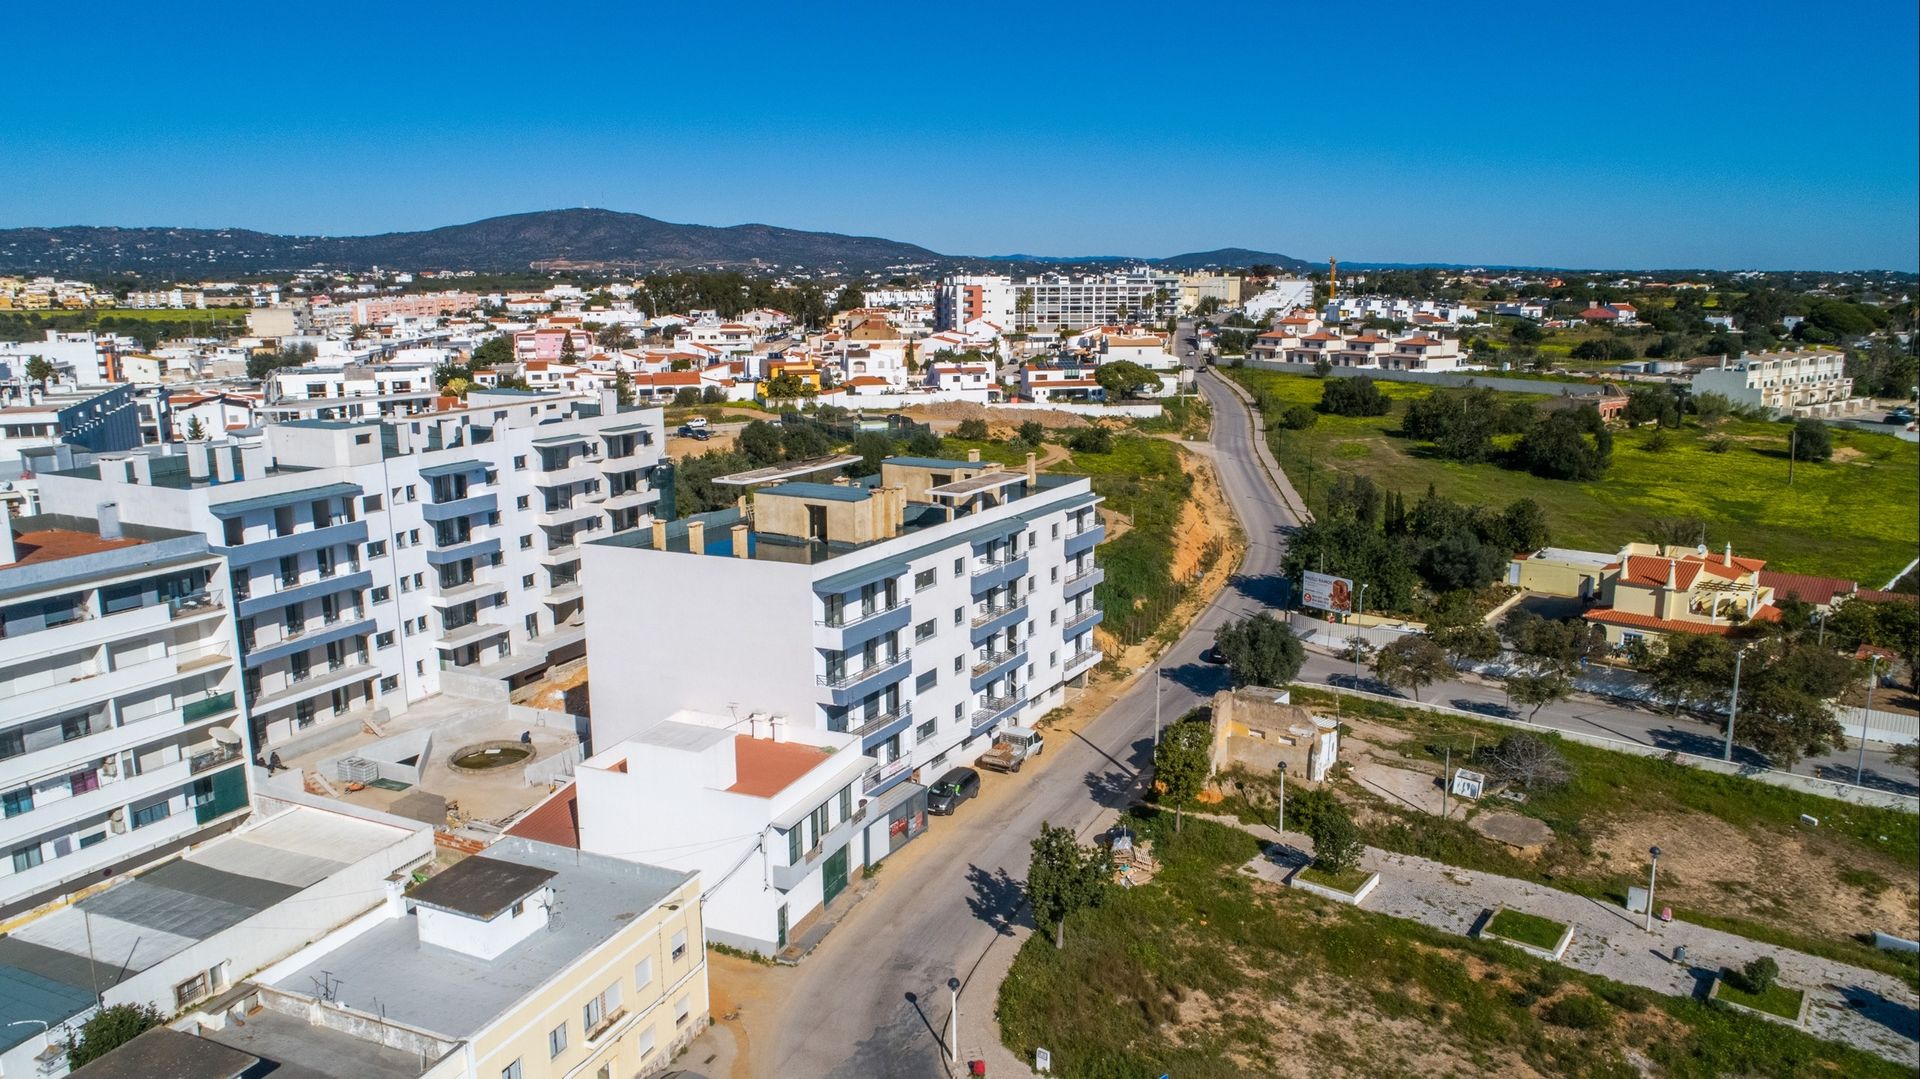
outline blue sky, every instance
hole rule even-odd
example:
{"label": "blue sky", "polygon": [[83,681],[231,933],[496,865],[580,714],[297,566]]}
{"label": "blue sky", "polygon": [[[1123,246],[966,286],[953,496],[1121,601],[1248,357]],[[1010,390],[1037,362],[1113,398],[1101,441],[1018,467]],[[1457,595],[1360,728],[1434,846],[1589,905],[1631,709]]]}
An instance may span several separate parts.
{"label": "blue sky", "polygon": [[9,68],[0,91],[0,226],[77,224],[222,226],[340,234],[424,228],[532,209],[591,205],[710,225],[752,222],[885,236],[956,254],[1158,255],[1238,245],[1316,260],[1485,262],[1607,267],[1920,268],[1920,25],[1913,0],[1831,4],[1481,5],[1470,3],[1053,5],[983,1],[970,4],[572,4],[88,5],[83,28],[69,6],[24,3],[8,14]]}

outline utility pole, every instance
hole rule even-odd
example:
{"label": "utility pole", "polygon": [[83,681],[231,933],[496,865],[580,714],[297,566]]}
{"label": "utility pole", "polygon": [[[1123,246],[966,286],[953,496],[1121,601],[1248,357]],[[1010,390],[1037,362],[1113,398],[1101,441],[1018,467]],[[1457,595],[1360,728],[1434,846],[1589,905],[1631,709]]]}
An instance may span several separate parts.
{"label": "utility pole", "polygon": [[1280,761],[1278,767],[1278,778],[1279,782],[1278,795],[1278,811],[1276,829],[1284,833],[1285,827],[1284,818],[1286,761]]}
{"label": "utility pole", "polygon": [[949,977],[947,984],[950,990],[951,1008],[950,1014],[951,1034],[951,1039],[949,1043],[949,1063],[957,1063],[958,1015],[958,992],[961,983],[957,977]]}
{"label": "utility pole", "polygon": [[1744,648],[1736,651],[1736,663],[1734,672],[1727,725],[1723,750],[1723,760],[1730,762],[1733,746],[1734,727],[1737,713],[1741,667],[1745,652]]}
{"label": "utility pole", "polygon": [[1451,746],[1450,742],[1445,748],[1445,762],[1443,766],[1443,810],[1442,815],[1443,819],[1448,819],[1450,807]]}
{"label": "utility pole", "polygon": [[1154,698],[1155,706],[1154,745],[1156,749],[1160,742],[1161,730],[1161,691],[1163,682],[1161,668],[1157,663],[1154,669],[1155,683],[1155,693]]}
{"label": "utility pole", "polygon": [[1865,705],[1861,721],[1855,783],[1861,786],[1864,769],[1864,756],[1866,745],[1866,726],[1871,716],[1873,695],[1877,679],[1877,664],[1879,656],[1875,654],[1870,657],[1870,672]]}
{"label": "utility pole", "polygon": [[1659,846],[1652,846],[1650,850],[1650,874],[1644,925],[1644,930],[1650,933],[1653,916],[1655,888],[1657,880],[1657,865],[1661,852]]}

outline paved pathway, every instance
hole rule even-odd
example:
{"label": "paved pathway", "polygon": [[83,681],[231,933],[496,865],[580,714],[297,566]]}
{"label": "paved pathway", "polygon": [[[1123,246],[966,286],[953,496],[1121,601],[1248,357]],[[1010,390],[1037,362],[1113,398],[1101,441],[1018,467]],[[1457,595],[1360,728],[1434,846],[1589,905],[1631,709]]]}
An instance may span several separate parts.
{"label": "paved pathway", "polygon": [[[1743,937],[1681,921],[1654,921],[1651,933],[1643,928],[1644,918],[1607,903],[1517,879],[1456,868],[1422,858],[1368,848],[1361,866],[1380,875],[1380,882],[1362,905],[1365,910],[1404,918],[1467,936],[1489,908],[1503,906],[1574,925],[1574,935],[1563,960],[1567,965],[1614,980],[1678,996],[1703,995],[1707,979],[1721,967],[1737,968],[1760,955],[1772,956],[1779,964],[1781,981],[1809,991],[1808,1031],[1816,1036],[1853,1045],[1898,1062],[1920,1064],[1920,995],[1893,976],[1756,942]],[[1277,847],[1248,865],[1261,878],[1280,883],[1312,850],[1307,836],[1262,825],[1247,825],[1231,817],[1208,815],[1208,819],[1240,828]],[[1689,956],[1685,966],[1669,960],[1675,945],[1684,945]]]}

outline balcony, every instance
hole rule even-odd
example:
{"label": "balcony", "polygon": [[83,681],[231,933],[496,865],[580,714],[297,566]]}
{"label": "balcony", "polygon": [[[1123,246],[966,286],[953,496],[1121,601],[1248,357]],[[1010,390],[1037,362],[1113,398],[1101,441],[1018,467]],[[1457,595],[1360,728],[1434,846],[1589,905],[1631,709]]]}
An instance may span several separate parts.
{"label": "balcony", "polygon": [[479,621],[475,621],[460,626],[447,628],[435,642],[435,647],[443,649],[453,649],[505,635],[508,631],[507,626]]}
{"label": "balcony", "polygon": [[190,619],[218,612],[225,607],[225,592],[220,590],[203,589],[192,594],[167,600],[167,607],[171,618],[175,620]]}
{"label": "balcony", "polygon": [[432,547],[426,553],[427,562],[431,565],[437,567],[471,559],[480,564],[489,564],[493,556],[501,552],[501,541],[497,538],[479,539],[470,537],[457,545]]}
{"label": "balcony", "polygon": [[349,562],[342,565],[336,574],[302,585],[296,578],[276,591],[257,593],[241,599],[238,610],[240,615],[250,617],[265,613],[278,611],[284,607],[346,592],[357,592],[371,587],[373,578],[370,571],[361,571],[357,562]]}
{"label": "balcony", "polygon": [[468,517],[496,512],[498,504],[496,494],[488,492],[444,502],[431,502],[421,506],[422,517],[428,522],[436,524]]}
{"label": "balcony", "polygon": [[881,635],[907,627],[911,619],[911,608],[905,601],[899,601],[889,606],[877,606],[870,611],[862,609],[857,604],[843,609],[837,622],[833,619],[816,620],[814,638],[816,646],[830,650],[852,650]]}
{"label": "balcony", "polygon": [[315,647],[361,635],[371,635],[375,630],[375,622],[370,618],[361,617],[351,620],[345,620],[315,629],[307,629],[295,636],[265,643],[249,649],[245,657],[245,665],[249,668],[257,668],[277,659],[286,658]]}
{"label": "balcony", "polygon": [[972,644],[978,645],[987,639],[1024,619],[1027,612],[1027,603],[1024,598],[1013,602],[990,607],[985,611],[977,613],[971,622],[970,635]]}
{"label": "balcony", "polygon": [[1062,669],[1071,672],[1078,673],[1078,671],[1098,664],[1104,656],[1101,650],[1089,648],[1075,653],[1067,658]]}
{"label": "balcony", "polygon": [[250,701],[254,717],[261,720],[270,710],[306,699],[335,688],[373,677],[379,673],[379,669],[370,663],[354,662],[335,668],[313,671],[278,690],[256,696]]}
{"label": "balcony", "polygon": [[448,585],[435,584],[435,593],[430,603],[437,608],[444,608],[479,599],[488,595],[504,593],[507,586],[502,583],[475,579]]}
{"label": "balcony", "polygon": [[998,559],[975,564],[970,573],[972,594],[976,596],[1024,576],[1028,568],[1028,558],[1024,554],[1016,557]]}
{"label": "balcony", "polygon": [[969,738],[977,736],[986,729],[1017,712],[1026,702],[1017,690],[1012,694],[1004,696],[983,698],[980,706],[971,713]]}
{"label": "balcony", "polygon": [[232,690],[227,692],[189,702],[181,708],[181,723],[186,726],[235,710],[236,705],[236,694]]}
{"label": "balcony", "polygon": [[1105,525],[1094,523],[1069,530],[1065,539],[1065,552],[1070,558],[1091,550],[1103,540],[1105,535]]}
{"label": "balcony", "polygon": [[877,691],[892,681],[905,676],[910,668],[911,649],[901,649],[896,658],[883,658],[861,670],[844,672],[838,675],[823,674],[816,677],[818,684],[829,689],[833,704],[845,704],[864,697],[869,692]]}
{"label": "balcony", "polygon": [[99,786],[81,793],[36,804],[33,808],[6,818],[10,822],[42,834],[118,809],[160,793],[173,791],[189,778],[189,761],[182,759],[144,769],[140,775],[108,779],[103,776]]}
{"label": "balcony", "polygon": [[864,775],[862,782],[862,797],[874,797],[893,787],[910,775],[912,762],[910,756],[902,756]]}
{"label": "balcony", "polygon": [[912,723],[911,703],[904,703],[895,709],[865,721],[848,732],[862,740],[862,749],[865,751],[906,730]]}
{"label": "balcony", "polygon": [[219,745],[212,749],[192,754],[189,758],[189,771],[193,776],[242,758],[243,752],[238,743],[231,745]]}
{"label": "balcony", "polygon": [[1104,569],[1096,565],[1066,578],[1063,584],[1063,592],[1070,597],[1096,586],[1105,579]]}
{"label": "balcony", "polygon": [[581,520],[600,512],[600,507],[591,503],[583,497],[569,503],[549,508],[544,506],[534,514],[535,522],[544,527],[553,527]]}
{"label": "balcony", "polygon": [[343,545],[356,545],[367,541],[368,531],[365,521],[347,521],[328,526],[245,543],[236,547],[214,547],[216,551],[229,555],[234,565],[247,566],[267,562],[298,553]]}
{"label": "balcony", "polygon": [[1097,623],[1102,618],[1103,612],[1100,608],[1090,606],[1085,609],[1070,616],[1062,625],[1063,635],[1077,629],[1088,628]]}

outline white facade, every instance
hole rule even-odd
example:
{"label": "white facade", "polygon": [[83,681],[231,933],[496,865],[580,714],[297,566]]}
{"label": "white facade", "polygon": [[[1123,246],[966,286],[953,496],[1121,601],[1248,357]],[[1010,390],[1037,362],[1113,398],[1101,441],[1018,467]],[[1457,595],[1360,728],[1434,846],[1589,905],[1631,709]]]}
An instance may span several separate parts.
{"label": "white facade", "polygon": [[375,365],[351,364],[328,366],[312,364],[273,371],[263,383],[265,398],[261,413],[267,420],[354,420],[413,414],[431,410],[438,393],[433,380],[435,361],[416,361]]}
{"label": "white facade", "polygon": [[622,708],[657,716],[681,709],[721,711],[732,701],[786,717],[794,726],[852,734],[881,765],[859,793],[873,798],[913,776],[928,783],[947,767],[971,762],[1003,725],[1031,720],[1063,702],[1065,688],[1099,661],[1090,630],[1102,618],[1091,593],[1100,576],[1092,550],[1104,535],[1089,480],[1006,471],[976,462],[890,457],[878,477],[850,484],[790,482],[759,489],[747,515],[727,510],[588,545],[584,571],[592,589],[630,589],[645,602],[598,604],[589,629],[589,654],[622,656],[620,663],[596,662],[595,695],[597,725]]}
{"label": "white facade", "polygon": [[1844,352],[1823,351],[1759,353],[1739,359],[1723,359],[1720,366],[1696,372],[1690,381],[1693,394],[1720,393],[1738,405],[1765,408],[1777,415],[1822,416],[1846,414],[1865,405],[1852,397],[1852,379],[1846,374]]}
{"label": "white facade", "polygon": [[660,493],[651,484],[664,445],[661,412],[650,409],[618,413],[585,399],[507,391],[473,391],[467,409],[389,423],[305,421],[268,426],[262,444],[201,443],[102,461],[96,468],[41,476],[43,504],[56,511],[82,513],[101,501],[116,501],[127,520],[202,533],[229,559],[255,755],[327,722],[360,722],[440,691],[450,678],[463,692],[493,695],[583,651],[583,593],[579,580],[580,536],[636,529],[649,520]]}
{"label": "white facade", "polygon": [[125,865],[246,810],[245,764],[239,732],[239,678],[232,609],[223,564],[198,533],[122,527],[107,506],[104,524],[90,518],[47,515],[0,522],[0,785],[6,807],[0,834],[0,916],[58,897],[67,888],[96,880],[100,869]]}
{"label": "white facade", "polygon": [[1266,289],[1244,302],[1243,309],[1247,316],[1257,321],[1264,321],[1279,313],[1310,306],[1314,296],[1314,286],[1312,281],[1305,279],[1273,279],[1268,282]]}

